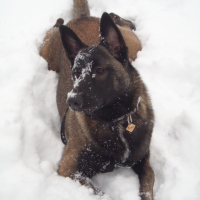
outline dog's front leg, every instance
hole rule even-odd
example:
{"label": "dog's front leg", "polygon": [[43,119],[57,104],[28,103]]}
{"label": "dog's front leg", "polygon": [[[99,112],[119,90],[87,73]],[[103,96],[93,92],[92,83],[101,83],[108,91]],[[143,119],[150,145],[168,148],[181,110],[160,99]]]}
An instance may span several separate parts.
{"label": "dog's front leg", "polygon": [[64,150],[62,158],[59,166],[58,173],[61,176],[73,178],[74,175],[77,170],[77,161],[79,150],[71,146],[70,143],[66,145]]}
{"label": "dog's front leg", "polygon": [[[103,195],[104,193],[92,184],[90,179],[85,176],[83,176],[83,172],[80,170],[80,166],[84,165],[85,163],[82,163],[83,160],[79,157],[86,151],[84,149],[77,145],[72,144],[71,146],[70,141],[65,147],[62,159],[61,160],[60,165],[58,171],[58,173],[60,176],[69,177],[74,180],[78,180],[81,184],[86,186],[94,191],[94,194]],[[73,146],[78,147],[80,148],[74,148],[75,147]],[[82,167],[85,168],[84,166]]]}
{"label": "dog's front leg", "polygon": [[142,200],[153,200],[153,187],[155,178],[154,177],[154,173],[150,165],[149,158],[150,160],[150,153],[148,153],[148,155],[143,158],[143,159],[133,166],[133,170],[138,174],[140,182],[140,195]]}

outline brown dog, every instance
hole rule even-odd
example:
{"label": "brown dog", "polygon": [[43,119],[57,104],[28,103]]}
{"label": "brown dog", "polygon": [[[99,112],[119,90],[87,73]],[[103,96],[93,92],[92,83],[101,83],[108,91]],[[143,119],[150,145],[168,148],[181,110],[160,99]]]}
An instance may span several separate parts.
{"label": "brown dog", "polygon": [[[74,0],[74,19],[65,26],[61,25],[63,21],[59,19],[53,29],[48,32],[40,51],[40,55],[44,57],[47,61],[50,69],[60,72],[57,93],[57,103],[60,116],[62,120],[62,130],[63,142],[66,144],[61,162],[58,171],[61,176],[69,177],[79,180],[80,183],[92,188],[96,194],[103,194],[87,180],[99,172],[108,172],[114,170],[115,166],[129,166],[138,174],[140,182],[140,193],[142,200],[148,200],[153,199],[153,194],[154,174],[149,162],[150,153],[149,148],[153,127],[154,117],[150,99],[145,86],[136,70],[129,62],[129,58],[134,60],[138,51],[141,50],[141,45],[135,34],[130,30],[135,26],[130,26],[130,22],[121,18],[120,24],[116,21],[112,20],[113,14],[104,13],[100,19],[89,16],[89,9],[86,0]],[[59,34],[57,26],[60,30]]]}

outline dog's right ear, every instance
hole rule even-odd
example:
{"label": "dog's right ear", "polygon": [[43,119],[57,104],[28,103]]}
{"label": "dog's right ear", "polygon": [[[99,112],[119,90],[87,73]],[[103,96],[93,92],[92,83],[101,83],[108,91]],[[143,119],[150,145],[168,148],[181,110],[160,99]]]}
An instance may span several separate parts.
{"label": "dog's right ear", "polygon": [[67,55],[73,66],[74,60],[79,51],[83,48],[87,47],[78,37],[74,32],[74,31],[69,28],[65,26],[61,25],[59,28],[61,36],[62,43],[67,53]]}

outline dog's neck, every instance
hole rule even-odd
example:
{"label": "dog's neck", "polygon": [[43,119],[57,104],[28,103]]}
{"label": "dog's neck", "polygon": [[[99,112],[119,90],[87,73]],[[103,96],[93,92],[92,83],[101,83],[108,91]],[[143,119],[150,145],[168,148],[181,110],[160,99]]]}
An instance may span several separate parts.
{"label": "dog's neck", "polygon": [[132,121],[131,116],[132,115],[134,114],[138,111],[140,103],[140,98],[142,97],[138,97],[137,105],[136,106],[133,111],[129,112],[129,113],[122,116],[118,118],[113,120],[114,123],[118,122],[122,120],[127,119],[127,120],[129,124],[131,119]]}
{"label": "dog's neck", "polygon": [[112,122],[116,122],[122,120],[126,118],[130,115],[133,115],[138,109],[140,101],[140,97],[139,97],[134,101],[132,100],[132,96],[127,97],[127,95],[124,101],[124,98],[118,98],[116,101],[109,105],[107,105],[100,109],[95,111],[90,115],[87,117],[91,117],[89,118],[100,121]]}
{"label": "dog's neck", "polygon": [[[103,108],[96,110],[87,116],[90,118],[99,121],[112,122],[117,119],[135,112],[136,109],[137,111],[140,101],[140,96],[142,92],[142,88],[139,84],[136,88],[137,82],[138,81],[134,81],[139,77],[139,75],[135,69],[134,69],[130,63],[129,62],[130,78],[130,83],[129,87],[124,93],[114,100],[107,105],[106,104]],[[137,92],[138,96],[134,96]],[[137,87],[137,91],[135,91],[136,89]]]}

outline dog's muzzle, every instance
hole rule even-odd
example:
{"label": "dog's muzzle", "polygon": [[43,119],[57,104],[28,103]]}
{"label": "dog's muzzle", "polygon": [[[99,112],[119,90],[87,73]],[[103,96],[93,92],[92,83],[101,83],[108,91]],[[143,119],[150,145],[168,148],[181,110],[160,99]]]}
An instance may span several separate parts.
{"label": "dog's muzzle", "polygon": [[71,110],[72,109],[74,111],[81,111],[83,106],[83,99],[81,95],[77,95],[73,97],[69,97],[67,100],[67,103]]}

